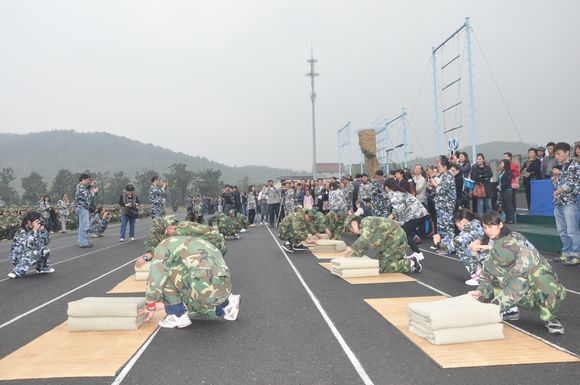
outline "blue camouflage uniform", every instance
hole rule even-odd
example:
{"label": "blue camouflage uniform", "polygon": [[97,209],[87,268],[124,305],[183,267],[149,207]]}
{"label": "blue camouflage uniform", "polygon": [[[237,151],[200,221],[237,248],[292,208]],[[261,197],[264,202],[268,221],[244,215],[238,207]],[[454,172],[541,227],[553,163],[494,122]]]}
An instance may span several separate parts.
{"label": "blue camouflage uniform", "polygon": [[10,260],[14,266],[12,272],[18,276],[24,276],[30,267],[36,264],[36,270],[40,272],[48,270],[50,268],[48,259],[51,251],[47,247],[50,241],[48,232],[46,229],[36,232],[22,228],[18,230],[14,236],[9,256]]}
{"label": "blue camouflage uniform", "polygon": [[[482,239],[484,235],[483,228],[478,220],[474,219],[463,227],[463,229],[457,236],[453,238],[453,245],[456,253],[466,268],[469,274],[473,276],[481,269],[486,253],[480,252],[473,253],[469,248],[469,246],[473,241]],[[442,247],[448,251],[447,244],[442,242]]]}
{"label": "blue camouflage uniform", "polygon": [[109,221],[102,218],[101,218],[100,214],[96,213],[90,218],[89,228],[88,232],[94,234],[100,234],[104,233],[104,232],[108,226]]}
{"label": "blue camouflage uniform", "polygon": [[453,175],[449,170],[447,173],[440,175],[441,179],[436,189],[436,193],[434,199],[437,218],[437,232],[441,237],[441,244],[446,246],[444,248],[450,252],[455,252],[455,247],[453,243],[454,233],[454,227],[453,216],[455,208],[456,197],[455,180]]}
{"label": "blue camouflage uniform", "polygon": [[164,210],[164,199],[163,197],[164,193],[162,189],[154,184],[152,184],[149,189],[149,193],[150,211],[152,219],[164,216],[165,215]]}
{"label": "blue camouflage uniform", "polygon": [[579,215],[577,203],[580,192],[580,164],[573,159],[563,165],[561,173],[556,181],[553,182],[555,189],[561,189],[562,192],[554,196],[553,200],[554,204],[554,214],[556,221],[556,226],[562,242],[561,259],[563,263],[567,260],[575,264],[580,264],[580,240]]}

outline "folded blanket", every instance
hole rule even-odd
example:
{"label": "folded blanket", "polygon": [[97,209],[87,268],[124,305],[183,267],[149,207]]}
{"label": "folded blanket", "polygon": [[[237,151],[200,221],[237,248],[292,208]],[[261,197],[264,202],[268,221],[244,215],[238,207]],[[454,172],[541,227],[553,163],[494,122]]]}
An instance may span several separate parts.
{"label": "folded blanket", "polygon": [[343,251],[344,250],[337,250],[333,247],[319,246],[315,246],[310,248],[312,252],[317,253],[335,253]]}
{"label": "folded blanket", "polygon": [[411,323],[409,327],[409,331],[423,338],[426,338],[431,343],[435,345],[442,345],[460,343],[495,340],[504,339],[503,328],[503,323],[495,323],[464,327],[443,329],[432,331],[426,330],[415,324]]}
{"label": "folded blanket", "polygon": [[378,267],[374,268],[368,268],[346,269],[342,269],[331,266],[331,273],[335,275],[339,276],[343,278],[368,277],[379,276],[379,271]]}
{"label": "folded blanket", "polygon": [[134,276],[136,281],[147,281],[149,276],[149,272],[141,271],[136,271],[135,276]]}
{"label": "folded blanket", "polygon": [[339,269],[358,269],[379,268],[379,260],[369,258],[365,256],[363,257],[345,257],[335,258],[331,260],[331,267]]}
{"label": "folded blanket", "polygon": [[468,295],[464,295],[437,301],[415,303],[408,304],[408,320],[424,326],[430,331],[451,328],[465,327],[486,324],[497,323],[501,322],[499,307],[498,305],[481,303]]}
{"label": "folded blanket", "polygon": [[69,317],[68,321],[69,331],[98,331],[137,330],[143,322],[143,317],[138,317]]}
{"label": "folded blanket", "polygon": [[317,247],[318,246],[334,247],[337,251],[341,251],[345,249],[346,248],[346,244],[344,241],[340,240],[329,240],[321,239],[316,242]]}
{"label": "folded blanket", "polygon": [[135,272],[149,272],[150,270],[151,262],[146,262],[140,267],[135,267]]}
{"label": "folded blanket", "polygon": [[88,297],[80,300],[74,301],[68,303],[68,309],[67,313],[69,317],[137,317],[139,310],[145,306],[145,297]]}

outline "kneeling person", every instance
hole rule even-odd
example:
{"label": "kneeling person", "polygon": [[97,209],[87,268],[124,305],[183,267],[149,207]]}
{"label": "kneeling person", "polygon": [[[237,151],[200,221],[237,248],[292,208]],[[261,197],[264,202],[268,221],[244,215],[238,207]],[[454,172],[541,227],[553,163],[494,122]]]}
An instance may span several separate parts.
{"label": "kneeling person", "polygon": [[289,252],[293,252],[296,250],[305,250],[306,248],[303,244],[307,239],[311,229],[310,222],[312,221],[310,211],[299,209],[299,210],[284,217],[278,228],[278,236],[282,241],[286,241],[283,245],[284,249]]}
{"label": "kneeling person", "polygon": [[147,321],[153,317],[156,302],[163,302],[167,316],[159,322],[160,326],[166,328],[181,328],[191,325],[191,319],[213,320],[220,318],[233,321],[237,319],[240,303],[240,295],[231,295],[231,277],[229,269],[218,249],[206,241],[198,238],[181,236],[168,238],[164,240],[156,247],[147,284],[146,293],[147,306],[144,311]]}
{"label": "kneeling person", "polygon": [[364,256],[368,249],[372,247],[378,250],[377,258],[379,259],[379,271],[384,273],[397,272],[407,273],[408,272],[414,272],[418,273],[422,270],[422,266],[414,255],[406,258],[407,242],[407,238],[405,232],[397,222],[389,218],[377,217],[367,217],[361,220],[360,217],[351,215],[346,219],[346,226],[351,233],[360,235],[358,239],[349,247],[344,251],[344,256],[349,257],[349,256],[360,257]]}

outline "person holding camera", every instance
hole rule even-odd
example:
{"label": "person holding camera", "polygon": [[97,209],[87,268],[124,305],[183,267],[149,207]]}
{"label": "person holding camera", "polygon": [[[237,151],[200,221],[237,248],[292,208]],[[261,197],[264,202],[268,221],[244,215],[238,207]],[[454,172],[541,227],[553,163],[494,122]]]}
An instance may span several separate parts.
{"label": "person holding camera", "polygon": [[162,184],[159,176],[154,176],[151,180],[152,183],[149,189],[149,193],[150,211],[152,219],[164,216],[165,215],[164,204],[165,203],[164,194],[167,189],[167,183],[165,182]]}
{"label": "person holding camera", "polygon": [[49,266],[49,258],[50,252],[48,248],[49,238],[49,234],[42,219],[42,215],[39,212],[33,211],[28,213],[24,218],[19,229],[14,236],[9,256],[10,260],[14,266],[8,277],[12,279],[19,278],[25,275],[32,265],[36,265],[36,269],[39,274],[46,274],[53,273],[55,270]]}
{"label": "person holding camera", "polygon": [[95,212],[95,214],[91,217],[89,225],[89,232],[93,238],[98,238],[103,237],[103,233],[107,228],[111,217],[111,213],[102,207],[98,207]]}
{"label": "person holding camera", "polygon": [[77,186],[75,195],[76,199],[76,212],[78,219],[78,242],[80,248],[89,248],[94,247],[89,242],[88,236],[89,222],[89,211],[92,200],[99,190],[96,181],[91,182],[89,174],[82,173],[79,178],[79,182]]}
{"label": "person holding camera", "polygon": [[124,242],[125,238],[127,223],[129,224],[129,236],[132,242],[135,240],[135,223],[138,216],[138,208],[140,204],[139,198],[134,192],[134,185],[128,184],[122,193],[118,204],[121,206],[121,215],[120,238],[120,242]]}

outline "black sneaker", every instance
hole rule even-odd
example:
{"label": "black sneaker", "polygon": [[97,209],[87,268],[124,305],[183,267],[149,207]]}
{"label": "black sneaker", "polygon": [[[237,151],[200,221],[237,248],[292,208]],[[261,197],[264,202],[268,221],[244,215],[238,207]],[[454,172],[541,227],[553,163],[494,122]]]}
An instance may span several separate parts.
{"label": "black sneaker", "polygon": [[410,256],[409,258],[411,261],[412,262],[411,271],[415,273],[420,273],[422,270],[422,266],[419,262],[415,256]]}
{"label": "black sneaker", "polygon": [[79,248],[84,248],[82,249],[87,248],[92,248],[93,246],[92,244],[89,244],[85,245],[79,246]]}
{"label": "black sneaker", "polygon": [[285,242],[282,246],[285,250],[291,253],[294,253],[295,250],[290,242]]}
{"label": "black sneaker", "polygon": [[553,318],[552,320],[546,321],[545,325],[547,329],[550,334],[556,334],[563,335],[564,333],[564,327],[557,318]]}
{"label": "black sneaker", "polygon": [[516,305],[513,307],[504,311],[500,312],[500,316],[501,316],[503,321],[514,321],[519,320],[519,311]]}
{"label": "black sneaker", "polygon": [[301,243],[297,244],[299,245],[294,245],[292,246],[294,250],[299,251],[308,250],[308,248]]}

